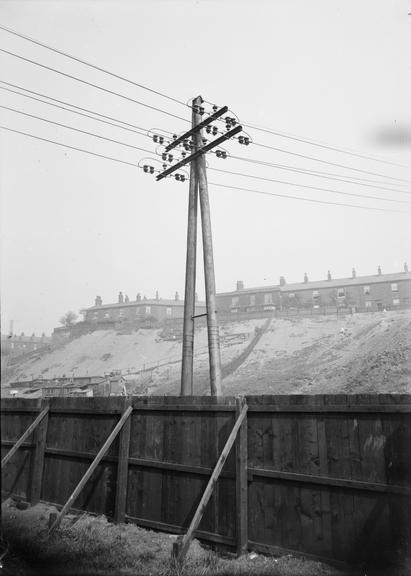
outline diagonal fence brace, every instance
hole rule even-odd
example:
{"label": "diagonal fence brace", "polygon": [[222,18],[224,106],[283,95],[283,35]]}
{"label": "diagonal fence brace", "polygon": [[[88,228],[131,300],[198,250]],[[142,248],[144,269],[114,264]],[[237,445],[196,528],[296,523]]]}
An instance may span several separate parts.
{"label": "diagonal fence brace", "polygon": [[48,406],[41,411],[41,412],[33,422],[27,429],[1,461],[1,469],[3,469],[6,464],[17,451],[24,442],[31,434],[37,427],[49,411],[49,407]]}
{"label": "diagonal fence brace", "polygon": [[68,499],[52,524],[49,529],[49,534],[60,525],[62,519],[77,498],[80,493],[104,456],[129,417],[133,410],[133,406],[129,406],[123,413],[119,421],[96,456],[92,463]]}
{"label": "diagonal fence brace", "polygon": [[244,404],[218,460],[205,490],[195,513],[186,534],[179,537],[173,545],[173,555],[176,562],[181,563],[187,553],[195,532],[199,525],[205,510],[230,451],[235,441],[240,428],[246,416],[248,408],[247,404]]}

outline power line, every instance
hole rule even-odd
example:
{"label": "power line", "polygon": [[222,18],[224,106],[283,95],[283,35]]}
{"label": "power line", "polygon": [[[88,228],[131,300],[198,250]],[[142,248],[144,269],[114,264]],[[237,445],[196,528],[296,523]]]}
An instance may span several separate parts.
{"label": "power line", "polygon": [[411,181],[405,179],[401,179],[377,173],[370,171],[364,170],[341,164],[335,163],[295,152],[267,145],[261,143],[253,142],[253,145],[272,150],[284,153],[306,159],[311,160],[322,163],[359,172],[398,181],[403,182],[411,183]]}
{"label": "power line", "polygon": [[338,191],[331,189],[323,188],[302,184],[293,183],[285,181],[274,179],[267,178],[231,171],[213,168],[208,169],[222,173],[223,173],[245,177],[270,182],[297,187],[319,191],[328,192],[348,196],[371,199],[375,200],[392,202],[404,204],[411,204],[410,201],[385,198],[369,195],[362,195],[354,193]]}
{"label": "power line", "polygon": [[[91,115],[76,111],[69,108],[52,103],[42,99],[7,88],[0,86],[0,90],[8,91],[8,92],[19,95],[33,100],[39,102],[55,107],[59,109],[71,112],[79,115],[85,117],[113,126],[129,131],[136,134],[145,136],[150,137],[146,132],[144,132],[128,128],[124,126],[110,122],[104,120]],[[87,110],[93,114],[107,118],[111,118],[110,117],[102,115],[93,111]],[[68,107],[73,105],[67,103]]]}
{"label": "power line", "polygon": [[0,48],[0,52],[2,52],[15,57],[22,60],[43,68],[84,84],[98,89],[105,92],[119,97],[150,109],[184,121],[189,122],[187,119],[171,113],[164,110],[147,104],[140,101],[111,90],[69,74],[62,71],[45,65],[38,62],[22,56],[7,50]]}
{"label": "power line", "polygon": [[152,151],[116,140],[99,135],[91,132],[86,131],[76,128],[60,123],[41,117],[18,110],[0,104],[0,108],[1,108],[29,117],[37,119],[51,124],[78,132],[104,140],[134,149],[145,152],[150,154],[154,153]]}
{"label": "power line", "polygon": [[318,141],[305,139],[300,137],[293,136],[289,134],[281,132],[276,131],[256,125],[252,124],[248,124],[243,122],[242,125],[263,132],[300,142],[342,153],[353,156],[386,164],[404,168],[411,169],[411,166],[405,165],[398,163],[386,160],[380,159],[375,157],[353,152],[329,145],[319,143]]}
{"label": "power line", "polygon": [[0,129],[6,130],[15,133],[46,142],[70,149],[78,151],[101,158],[110,160],[138,168],[140,168],[137,164],[111,157],[73,146],[65,144],[49,139],[14,129],[0,125]]}
{"label": "power line", "polygon": [[[280,197],[288,199],[302,200],[303,201],[322,204],[365,209],[383,212],[393,212],[402,214],[411,212],[388,209],[354,205],[324,201],[274,193],[260,191],[246,188],[236,187],[215,183],[209,183],[212,185],[220,187],[240,190],[265,195]],[[108,156],[89,151],[84,149],[69,145],[28,133],[0,125],[0,129],[8,131],[53,144],[101,158],[113,161],[131,166],[135,168],[141,168],[136,164]]]}
{"label": "power line", "polygon": [[[339,181],[359,186],[363,186],[386,191],[404,193],[410,194],[411,192],[404,190],[373,185],[354,180],[346,180],[345,178],[335,177],[331,175],[329,176],[325,176],[326,173],[303,169],[301,168],[267,162],[259,160],[248,159],[248,158],[230,155],[230,158],[268,167],[279,168],[277,169],[309,175],[330,180]],[[391,186],[399,186],[392,182]]]}
{"label": "power line", "polygon": [[215,186],[236,190],[246,191],[248,192],[265,195],[278,197],[288,199],[299,200],[319,204],[333,205],[337,206],[355,208],[385,212],[397,213],[406,214],[411,214],[411,211],[402,211],[393,209],[372,207],[368,206],[363,206],[341,203],[332,202],[301,197],[281,194],[271,192],[267,192],[246,188],[227,185],[217,183],[213,182],[209,182],[210,185]]}
{"label": "power line", "polygon": [[38,45],[48,49],[66,57],[104,73],[138,87],[165,98],[169,100],[182,105],[186,107],[187,106],[184,102],[141,84],[127,78],[118,74],[91,63],[54,47],[23,34],[4,26],[0,25],[0,29]]}

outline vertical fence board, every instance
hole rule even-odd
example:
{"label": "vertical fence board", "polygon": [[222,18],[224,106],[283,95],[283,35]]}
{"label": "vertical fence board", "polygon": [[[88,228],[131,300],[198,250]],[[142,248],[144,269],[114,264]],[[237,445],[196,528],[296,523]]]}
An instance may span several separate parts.
{"label": "vertical fence board", "polygon": [[[116,479],[116,488],[115,507],[114,518],[116,522],[124,522],[125,518],[127,495],[128,465],[130,442],[131,420],[131,414],[120,432],[119,442],[118,461]],[[131,403],[129,398],[124,403],[124,411]]]}
{"label": "vertical fence board", "polygon": [[[32,505],[37,504],[41,498],[41,494],[46,446],[48,425],[49,414],[47,413],[39,425],[34,434],[33,464],[31,474],[30,501]],[[41,401],[41,411],[47,406],[48,402],[46,401]]]}

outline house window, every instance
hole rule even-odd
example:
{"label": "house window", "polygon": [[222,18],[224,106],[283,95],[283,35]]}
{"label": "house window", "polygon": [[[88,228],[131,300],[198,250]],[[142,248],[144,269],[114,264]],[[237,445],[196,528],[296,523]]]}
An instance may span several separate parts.
{"label": "house window", "polygon": [[372,302],[370,301],[366,301],[365,303],[365,307],[367,308],[371,308],[372,306]]}
{"label": "house window", "polygon": [[321,307],[317,304],[314,304],[313,307],[313,309],[318,309]]}
{"label": "house window", "polygon": [[109,312],[105,312],[107,313],[104,313],[104,318],[106,319],[110,317],[110,313]]}
{"label": "house window", "polygon": [[239,297],[237,296],[233,297],[232,296],[231,302],[231,306],[238,306],[239,304]]}
{"label": "house window", "polygon": [[250,295],[250,306],[255,306],[255,295]]}
{"label": "house window", "polygon": [[400,299],[398,298],[394,298],[393,301],[393,305],[398,306],[400,303]]}
{"label": "house window", "polygon": [[337,291],[337,296],[338,298],[342,298],[345,297],[345,290],[342,286],[342,288],[338,288]]}
{"label": "house window", "polygon": [[319,292],[318,290],[314,290],[312,294],[312,296],[314,300],[319,299]]}
{"label": "house window", "polygon": [[294,299],[295,297],[295,293],[289,293],[288,297],[290,298],[288,299]]}
{"label": "house window", "polygon": [[124,317],[125,313],[124,309],[120,309],[119,312],[119,317]]}
{"label": "house window", "polygon": [[264,294],[264,304],[269,305],[267,304],[272,304],[272,294],[270,293],[266,294]]}
{"label": "house window", "polygon": [[391,291],[394,292],[398,292],[398,284],[396,283],[392,283],[391,286]]}
{"label": "house window", "polygon": [[166,315],[167,317],[171,317],[172,315],[172,309],[171,307],[167,307],[166,310]]}
{"label": "house window", "polygon": [[145,314],[151,314],[151,306],[146,306],[145,309]]}

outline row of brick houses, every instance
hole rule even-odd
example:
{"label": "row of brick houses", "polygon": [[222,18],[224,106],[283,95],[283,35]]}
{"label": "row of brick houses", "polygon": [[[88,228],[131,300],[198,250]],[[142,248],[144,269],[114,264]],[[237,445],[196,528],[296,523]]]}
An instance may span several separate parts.
{"label": "row of brick houses", "polygon": [[245,288],[243,282],[238,280],[236,290],[217,294],[218,312],[240,313],[268,311],[300,310],[349,309],[354,312],[388,310],[411,306],[411,275],[408,271],[407,264],[404,264],[404,271],[400,273],[383,274],[380,267],[376,275],[358,276],[353,268],[351,277],[333,279],[329,270],[325,280],[310,281],[305,273],[303,282],[288,284],[283,276],[278,285]]}
{"label": "row of brick houses", "polygon": [[[222,314],[259,313],[278,311],[306,310],[319,311],[347,309],[353,312],[388,310],[411,307],[411,274],[404,263],[404,272],[384,274],[379,267],[376,275],[358,276],[354,268],[350,278],[333,279],[329,271],[325,280],[310,281],[305,273],[303,282],[295,283],[287,283],[284,277],[280,277],[280,282],[276,285],[245,288],[244,283],[238,280],[235,291],[218,293],[216,297],[218,312]],[[138,324],[147,319],[157,322],[183,318],[184,304],[176,292],[174,300],[162,300],[158,295],[153,299],[142,298],[139,294],[133,302],[120,292],[116,303],[103,304],[101,297],[96,297],[94,306],[81,310],[86,324],[134,323]],[[197,301],[195,315],[205,314],[206,309],[205,303]]]}

